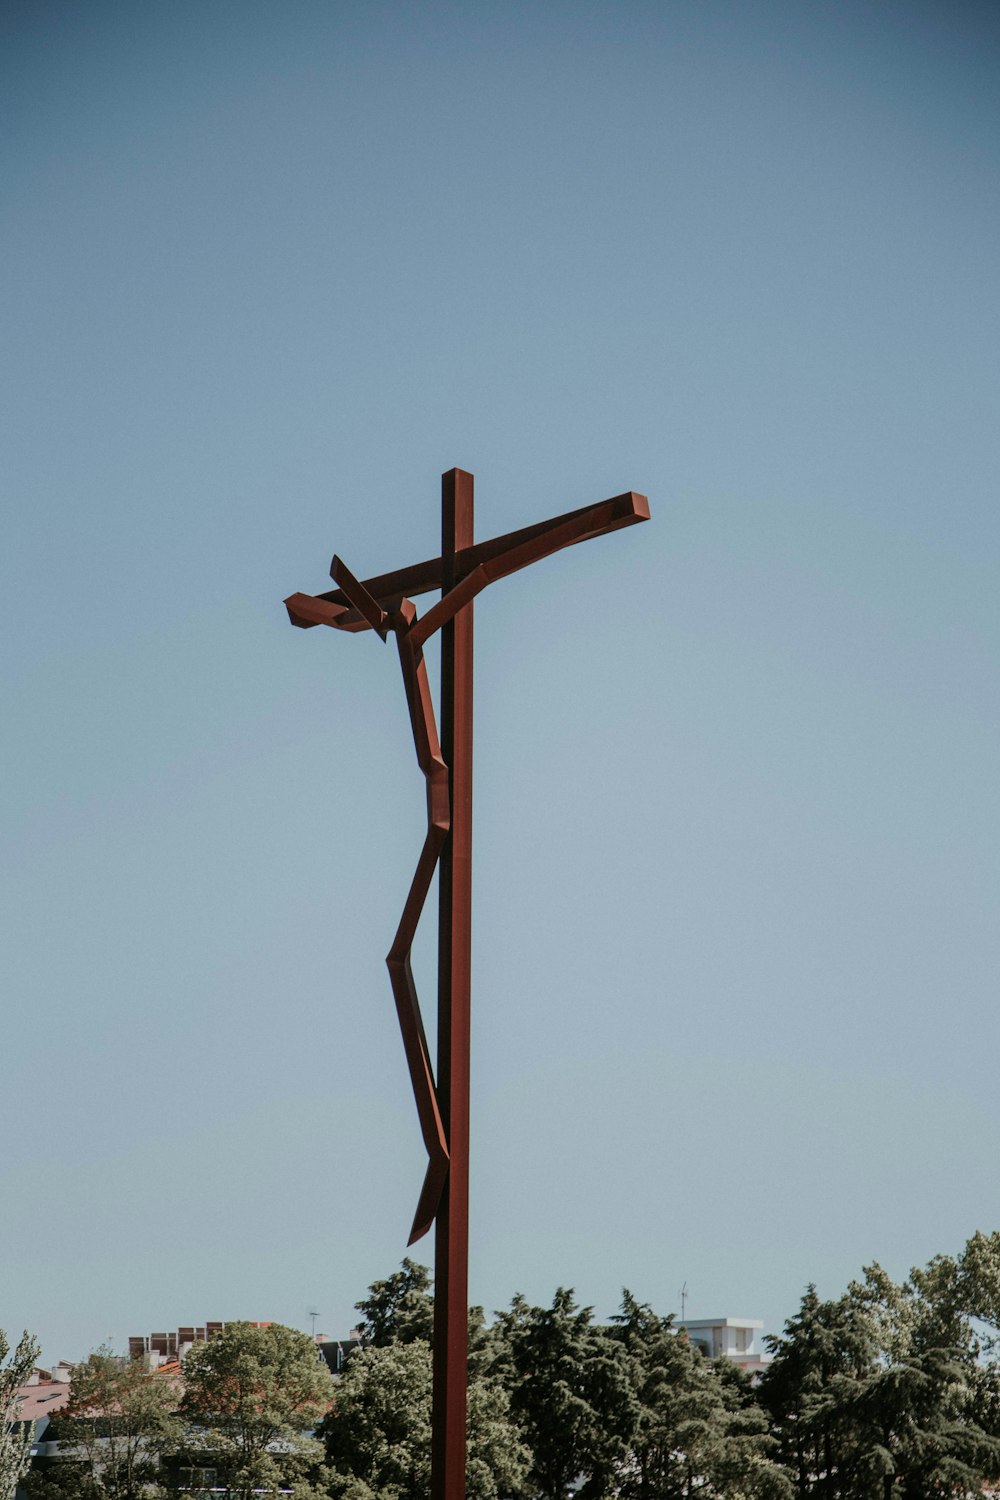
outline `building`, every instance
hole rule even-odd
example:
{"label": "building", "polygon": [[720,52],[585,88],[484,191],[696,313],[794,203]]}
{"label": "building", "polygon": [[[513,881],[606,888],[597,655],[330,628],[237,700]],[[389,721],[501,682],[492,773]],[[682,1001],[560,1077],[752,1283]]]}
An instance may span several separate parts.
{"label": "building", "polygon": [[324,1334],[315,1335],[315,1340],[320,1354],[334,1377],[339,1376],[343,1371],[346,1360],[360,1345],[360,1333],[355,1328],[347,1338],[335,1340]]}
{"label": "building", "polygon": [[17,1388],[14,1396],[15,1421],[35,1423],[36,1439],[42,1435],[51,1416],[65,1406],[69,1398],[73,1366],[68,1361],[61,1361],[51,1370],[36,1366],[23,1384]]}
{"label": "building", "polygon": [[[73,1365],[66,1361],[61,1361],[50,1370],[36,1365],[26,1381],[17,1388],[14,1394],[13,1421],[33,1425],[31,1454],[32,1462],[56,1451],[58,1445],[47,1436],[52,1419],[67,1403],[70,1396]],[[15,1488],[15,1500],[26,1500],[27,1493],[23,1482]]]}
{"label": "building", "polygon": [[[158,1332],[143,1336],[130,1336],[128,1342],[129,1357],[135,1359],[147,1358],[150,1369],[156,1369],[163,1365],[182,1360],[195,1343],[208,1341],[223,1331],[227,1325],[222,1320],[199,1326],[183,1326],[172,1332]],[[250,1327],[261,1328],[270,1326],[270,1321],[250,1322]]]}
{"label": "building", "polygon": [[764,1351],[761,1341],[762,1321],[727,1317],[687,1320],[677,1330],[685,1331],[693,1347],[698,1348],[708,1359],[728,1358],[751,1373],[760,1373],[770,1362],[770,1355]]}

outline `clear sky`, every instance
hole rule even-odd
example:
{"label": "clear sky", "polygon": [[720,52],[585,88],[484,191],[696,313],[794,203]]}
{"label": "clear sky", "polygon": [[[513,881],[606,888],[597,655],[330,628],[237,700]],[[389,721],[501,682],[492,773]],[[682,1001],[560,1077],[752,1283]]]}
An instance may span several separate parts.
{"label": "clear sky", "polygon": [[[392,647],[285,623],[284,595],[324,589],[334,549],[363,577],[437,551],[440,471],[475,471],[481,537],[634,488],[650,495],[653,522],[564,553],[491,588],[478,603],[472,1297],[492,1308],[568,1284],[605,1316],[624,1286],[668,1312],[686,1280],[689,1315],[758,1315],[777,1330],[810,1279],[831,1296],[873,1258],[895,1275],[998,1224],[997,994],[1000,879],[997,680],[1000,10],[987,4],[772,0],[133,4],[10,2],[2,10],[4,459],[3,1024],[0,1327],[36,1329],[49,1359],[204,1318],[263,1317],[345,1333],[357,1298],[402,1258],[424,1161],[383,962],[423,833],[423,797]],[[418,979],[432,1008],[433,947],[422,943]]]}

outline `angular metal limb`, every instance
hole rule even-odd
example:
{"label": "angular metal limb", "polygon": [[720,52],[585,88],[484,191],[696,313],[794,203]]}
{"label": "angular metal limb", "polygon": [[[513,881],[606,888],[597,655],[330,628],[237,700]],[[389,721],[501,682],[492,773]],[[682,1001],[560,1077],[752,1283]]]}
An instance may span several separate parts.
{"label": "angular metal limb", "polygon": [[315,596],[302,593],[294,593],[284,600],[291,624],[304,629],[320,624],[337,626],[342,617],[352,617],[357,613],[349,606],[332,603],[319,596]]}
{"label": "angular metal limb", "polygon": [[615,517],[614,502],[606,502],[582,514],[574,515],[557,526],[550,523],[549,530],[496,554],[470,572],[414,625],[412,635],[414,643],[421,646],[490,583],[532,563],[542,557],[585,538],[602,534]]}
{"label": "angular metal limb", "polygon": [[331,575],[354,607],[372,629],[385,641],[388,632],[387,615],[366,587],[353,574],[339,556],[335,555],[331,567]]}
{"label": "angular metal limb", "polygon": [[442,758],[434,717],[433,704],[422,651],[412,643],[411,628],[417,614],[411,602],[405,599],[387,619],[395,632],[418,764],[427,782],[427,832],[393,944],[386,959],[424,1142],[429,1161],[408,1244],[412,1244],[428,1232],[436,1215],[449,1166],[449,1150],[411,966],[411,951],[415,933],[450,826],[449,771]]}

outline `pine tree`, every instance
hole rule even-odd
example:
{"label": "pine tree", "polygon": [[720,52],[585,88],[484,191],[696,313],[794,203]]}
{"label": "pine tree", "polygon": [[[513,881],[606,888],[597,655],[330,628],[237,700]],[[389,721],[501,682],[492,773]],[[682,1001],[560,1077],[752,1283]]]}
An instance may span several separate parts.
{"label": "pine tree", "polygon": [[627,1352],[633,1388],[639,1404],[639,1416],[628,1457],[620,1469],[620,1494],[624,1500],[678,1500],[693,1495],[736,1497],[771,1497],[782,1500],[791,1490],[783,1469],[770,1459],[766,1417],[755,1398],[748,1379],[731,1363],[707,1361],[690,1343],[685,1332],[674,1333],[672,1316],[660,1317],[647,1304],[639,1304],[626,1289],[620,1313],[613,1319],[615,1334]]}
{"label": "pine tree", "polygon": [[366,1297],[354,1305],[362,1317],[359,1327],[362,1343],[384,1348],[396,1343],[407,1344],[418,1338],[430,1343],[433,1329],[433,1297],[431,1293],[432,1278],[428,1268],[407,1258],[402,1261],[401,1269],[385,1279],[373,1282]]}
{"label": "pine tree", "polygon": [[510,1310],[500,1314],[492,1332],[495,1367],[510,1392],[511,1410],[532,1453],[529,1492],[546,1500],[563,1500],[572,1492],[586,1500],[608,1494],[629,1452],[640,1410],[630,1377],[626,1352],[620,1340],[593,1323],[592,1308],[578,1308],[571,1290],[559,1288],[550,1308],[532,1307],[520,1296],[514,1298]]}
{"label": "pine tree", "polygon": [[774,1358],[761,1382],[760,1397],[769,1414],[780,1458],[790,1472],[801,1500],[810,1495],[843,1496],[852,1493],[848,1476],[854,1461],[856,1445],[844,1430],[840,1407],[874,1369],[877,1352],[876,1332],[869,1315],[848,1295],[834,1301],[821,1301],[811,1284],[802,1298],[799,1314],[786,1323],[783,1337],[767,1339]]}

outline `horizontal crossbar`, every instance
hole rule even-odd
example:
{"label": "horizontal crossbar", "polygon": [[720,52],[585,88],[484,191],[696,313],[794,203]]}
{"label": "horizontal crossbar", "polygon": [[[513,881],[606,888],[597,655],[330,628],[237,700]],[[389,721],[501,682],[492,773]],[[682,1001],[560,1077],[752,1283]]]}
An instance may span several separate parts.
{"label": "horizontal crossbar", "polygon": [[[456,585],[483,565],[493,564],[487,570],[492,579],[505,575],[566,547],[650,519],[647,497],[632,491],[612,498],[468,547],[456,553],[453,575]],[[342,588],[315,595],[292,594],[285,602],[292,623],[306,629],[321,623],[352,632],[370,629],[370,623]],[[370,598],[381,603],[419,594],[443,587],[443,559],[439,557],[362,581],[362,587]]]}

